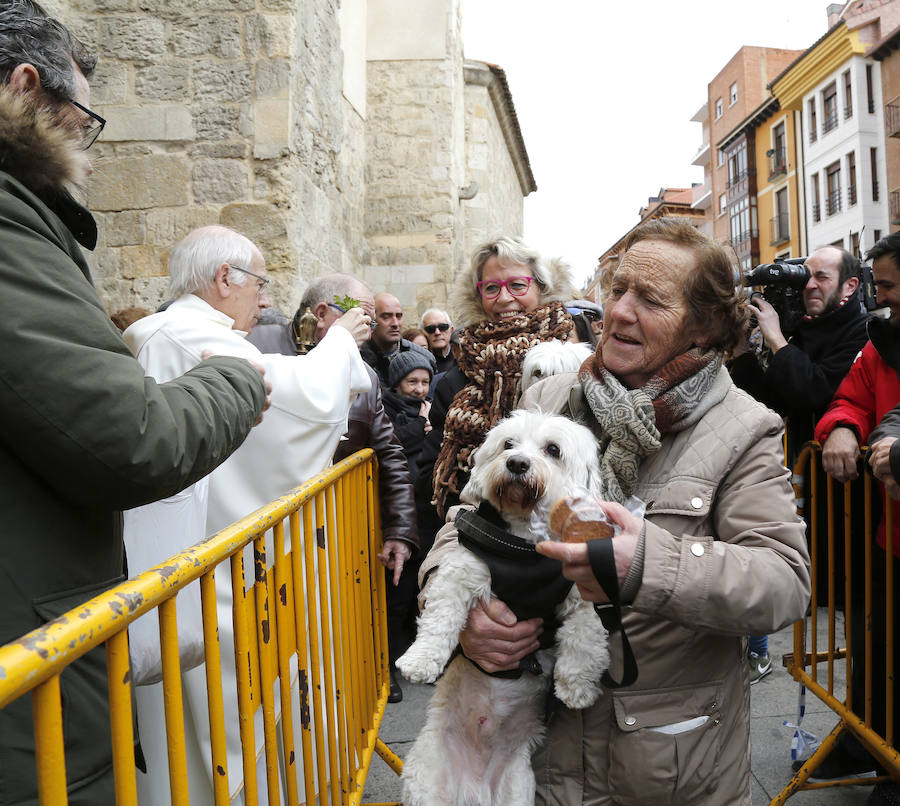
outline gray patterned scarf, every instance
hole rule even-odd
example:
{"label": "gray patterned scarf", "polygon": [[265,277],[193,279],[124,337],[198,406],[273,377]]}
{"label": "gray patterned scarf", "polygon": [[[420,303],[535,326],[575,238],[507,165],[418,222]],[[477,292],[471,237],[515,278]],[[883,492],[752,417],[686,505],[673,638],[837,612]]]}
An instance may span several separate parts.
{"label": "gray patterned scarf", "polygon": [[601,430],[598,449],[601,457],[601,473],[605,499],[622,503],[634,493],[640,460],[659,450],[661,434],[679,431],[698,421],[704,413],[723,398],[731,382],[720,374],[723,358],[722,352],[694,348],[672,359],[639,389],[627,389],[604,367],[599,348],[580,368],[579,377],[587,402]]}

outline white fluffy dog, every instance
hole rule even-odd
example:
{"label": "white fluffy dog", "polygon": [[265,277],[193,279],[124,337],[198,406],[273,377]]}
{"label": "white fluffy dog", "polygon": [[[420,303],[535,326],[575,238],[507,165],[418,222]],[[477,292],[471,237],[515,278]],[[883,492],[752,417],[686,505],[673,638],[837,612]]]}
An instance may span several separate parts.
{"label": "white fluffy dog", "polygon": [[577,371],[585,360],[592,355],[593,351],[589,345],[583,343],[565,342],[553,339],[536,344],[528,350],[523,361],[521,387],[523,393],[531,386],[541,380],[555,374]]}
{"label": "white fluffy dog", "polygon": [[[560,625],[556,635],[556,650],[538,650],[538,671],[524,671],[517,680],[486,675],[461,654],[455,657],[438,683],[428,708],[425,725],[410,751],[402,770],[404,806],[532,806],[536,785],[531,766],[531,752],[542,737],[546,694],[552,673],[557,697],[567,706],[580,709],[593,703],[600,692],[599,681],[608,664],[606,633],[591,604],[583,601],[573,585],[555,612]],[[462,493],[462,501],[473,504],[489,503],[503,518],[509,532],[532,545],[547,535],[546,520],[550,507],[560,498],[595,488],[600,476],[595,439],[588,429],[564,417],[518,410],[491,430],[475,455],[471,478]],[[396,664],[405,677],[415,682],[435,682],[451,657],[470,610],[479,600],[490,601],[493,583],[487,565],[470,550],[458,545],[441,563],[430,584],[426,606],[418,621],[417,639]],[[533,512],[542,521],[535,530]]]}

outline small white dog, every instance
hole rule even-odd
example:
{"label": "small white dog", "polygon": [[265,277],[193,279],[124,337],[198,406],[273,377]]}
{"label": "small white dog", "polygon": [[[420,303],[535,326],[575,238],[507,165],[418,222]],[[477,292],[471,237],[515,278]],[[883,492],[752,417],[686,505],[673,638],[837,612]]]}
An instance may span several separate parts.
{"label": "small white dog", "polygon": [[[464,656],[456,655],[438,682],[427,711],[426,723],[404,763],[402,779],[404,806],[533,806],[535,785],[530,756],[544,734],[543,715],[551,674],[558,699],[573,709],[591,705],[600,693],[599,681],[608,664],[606,633],[591,603],[583,601],[574,585],[568,588],[553,566],[549,573],[562,582],[561,601],[555,611],[560,625],[556,633],[556,649],[538,650],[536,671],[524,671],[517,680],[485,674]],[[560,498],[596,488],[600,475],[595,438],[587,428],[560,416],[518,410],[491,430],[475,455],[470,480],[461,494],[463,502],[483,506],[486,501],[501,516],[519,551],[540,558],[530,547],[547,535],[546,522],[550,507]],[[492,578],[487,563],[460,544],[443,560],[430,584],[426,606],[418,621],[417,639],[396,664],[405,677],[415,682],[434,682],[451,658],[470,609],[480,600],[488,602],[492,594]],[[457,518],[457,529],[461,532],[468,513]]]}
{"label": "small white dog", "polygon": [[543,342],[539,342],[528,350],[523,361],[522,370],[521,389],[523,393],[531,386],[537,382],[553,375],[565,372],[576,372],[587,358],[594,354],[589,344],[573,342],[564,342],[554,339]]}

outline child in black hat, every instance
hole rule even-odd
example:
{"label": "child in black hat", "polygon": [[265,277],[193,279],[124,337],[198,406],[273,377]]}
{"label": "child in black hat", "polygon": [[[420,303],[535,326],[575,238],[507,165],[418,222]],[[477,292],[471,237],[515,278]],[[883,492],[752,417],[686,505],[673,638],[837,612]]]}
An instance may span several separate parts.
{"label": "child in black hat", "polygon": [[414,480],[418,457],[423,447],[425,435],[432,429],[428,417],[431,405],[428,396],[433,374],[433,368],[429,355],[416,349],[395,354],[388,368],[388,383],[390,388],[384,390],[383,397],[385,410],[394,425],[394,430],[404,449],[410,469],[410,475]]}

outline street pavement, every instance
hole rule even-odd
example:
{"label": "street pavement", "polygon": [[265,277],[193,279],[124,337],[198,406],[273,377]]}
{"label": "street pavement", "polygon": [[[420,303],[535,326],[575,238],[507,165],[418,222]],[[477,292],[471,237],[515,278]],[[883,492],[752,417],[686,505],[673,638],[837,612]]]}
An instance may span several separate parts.
{"label": "street pavement", "polygon": [[[792,651],[793,631],[790,627],[770,637],[770,656],[773,661],[773,672],[751,687],[752,806],[765,806],[778,794],[791,778],[791,740],[794,730],[783,726],[783,722],[796,723],[799,687],[782,666],[781,657]],[[393,751],[403,759],[423,724],[426,706],[433,691],[433,686],[414,684],[402,681],[404,696],[402,703],[388,704],[379,735]],[[853,786],[797,792],[788,800],[789,806],[863,806],[870,790],[869,786]],[[363,796],[363,803],[399,803],[401,794],[400,778],[377,756],[373,759]],[[817,698],[807,692],[803,728],[823,739],[837,722],[836,716]],[[843,663],[835,665],[835,693],[844,691]],[[824,663],[819,670],[820,682],[827,673]],[[820,629],[824,626],[824,611],[820,611]],[[827,644],[822,640],[818,649],[823,649]],[[840,627],[837,635],[844,635]]]}

